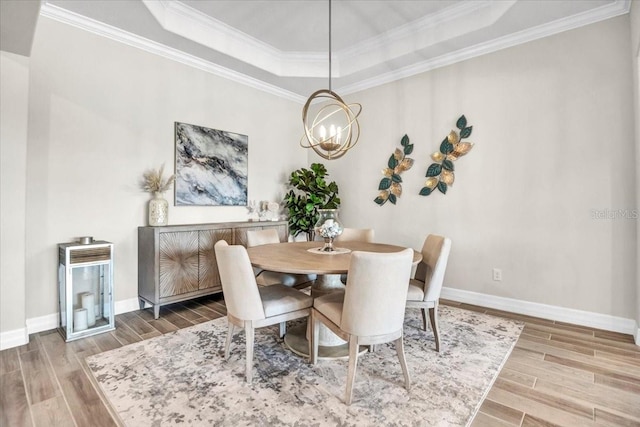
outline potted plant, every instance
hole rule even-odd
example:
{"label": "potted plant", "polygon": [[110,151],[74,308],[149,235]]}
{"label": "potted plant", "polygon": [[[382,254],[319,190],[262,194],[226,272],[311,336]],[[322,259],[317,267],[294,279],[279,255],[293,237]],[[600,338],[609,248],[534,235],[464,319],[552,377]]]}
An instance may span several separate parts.
{"label": "potted plant", "polygon": [[329,175],[324,165],[320,163],[313,163],[309,169],[301,168],[292,172],[288,182],[290,188],[289,192],[285,195],[284,202],[289,214],[289,231],[294,237],[301,233],[306,233],[309,242],[315,239],[314,227],[319,217],[318,209],[337,209],[341,203],[338,194],[338,185],[333,181],[327,183],[325,178]]}

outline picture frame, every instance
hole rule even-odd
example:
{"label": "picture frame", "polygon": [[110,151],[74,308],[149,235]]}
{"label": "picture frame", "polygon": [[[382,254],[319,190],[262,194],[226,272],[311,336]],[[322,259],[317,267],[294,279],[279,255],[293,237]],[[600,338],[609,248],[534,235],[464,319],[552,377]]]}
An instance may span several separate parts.
{"label": "picture frame", "polygon": [[248,136],[237,133],[209,128],[202,126],[179,122],[175,122],[175,206],[247,206],[248,166]]}

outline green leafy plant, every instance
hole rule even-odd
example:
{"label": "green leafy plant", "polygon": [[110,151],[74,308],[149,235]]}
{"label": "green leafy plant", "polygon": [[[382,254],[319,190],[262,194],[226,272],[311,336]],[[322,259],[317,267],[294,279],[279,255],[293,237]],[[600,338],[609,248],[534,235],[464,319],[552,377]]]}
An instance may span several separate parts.
{"label": "green leafy plant", "polygon": [[303,232],[307,234],[309,241],[314,239],[314,226],[318,219],[318,209],[338,209],[340,202],[338,185],[333,181],[327,183],[326,178],[328,174],[324,165],[319,163],[313,163],[309,169],[301,168],[291,173],[288,183],[291,188],[284,198],[284,202],[289,214],[289,231],[295,236]]}
{"label": "green leafy plant", "polygon": [[402,182],[401,173],[411,168],[414,164],[414,160],[406,156],[412,153],[414,144],[410,144],[409,136],[405,134],[401,140],[402,149],[397,148],[388,160],[387,168],[382,170],[383,177],[378,186],[379,194],[373,201],[382,207],[388,200],[395,205],[398,197],[402,195]]}
{"label": "green leafy plant", "polygon": [[427,170],[426,175],[427,179],[424,186],[418,193],[423,196],[428,196],[437,188],[441,193],[446,194],[448,188],[452,186],[455,180],[454,169],[454,161],[468,153],[475,145],[471,142],[462,142],[461,140],[470,136],[472,132],[472,126],[467,126],[467,118],[463,115],[456,121],[456,126],[460,132],[453,130],[447,135],[440,145],[439,151],[432,153],[431,158],[435,163],[430,164]]}

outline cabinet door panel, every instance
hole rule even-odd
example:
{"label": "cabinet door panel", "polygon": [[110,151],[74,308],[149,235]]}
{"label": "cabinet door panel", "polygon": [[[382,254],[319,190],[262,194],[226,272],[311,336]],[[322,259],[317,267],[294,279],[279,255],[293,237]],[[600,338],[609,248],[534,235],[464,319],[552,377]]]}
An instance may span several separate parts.
{"label": "cabinet door panel", "polygon": [[204,230],[199,232],[199,289],[221,289],[221,284],[214,249],[215,243],[220,240],[226,240],[229,244],[233,243],[233,229],[214,229],[212,230]]}
{"label": "cabinet door panel", "polygon": [[186,232],[161,233],[159,244],[159,266],[160,270],[159,279],[159,296],[162,298],[194,291],[198,290],[198,231]]}

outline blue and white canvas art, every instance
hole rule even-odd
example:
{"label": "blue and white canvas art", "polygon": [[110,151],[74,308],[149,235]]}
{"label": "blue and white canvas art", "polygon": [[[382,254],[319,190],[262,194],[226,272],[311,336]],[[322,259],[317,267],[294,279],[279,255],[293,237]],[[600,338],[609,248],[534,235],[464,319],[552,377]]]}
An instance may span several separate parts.
{"label": "blue and white canvas art", "polygon": [[184,205],[215,206],[247,206],[248,165],[248,136],[184,123],[175,122],[176,158],[175,202],[177,206]]}

